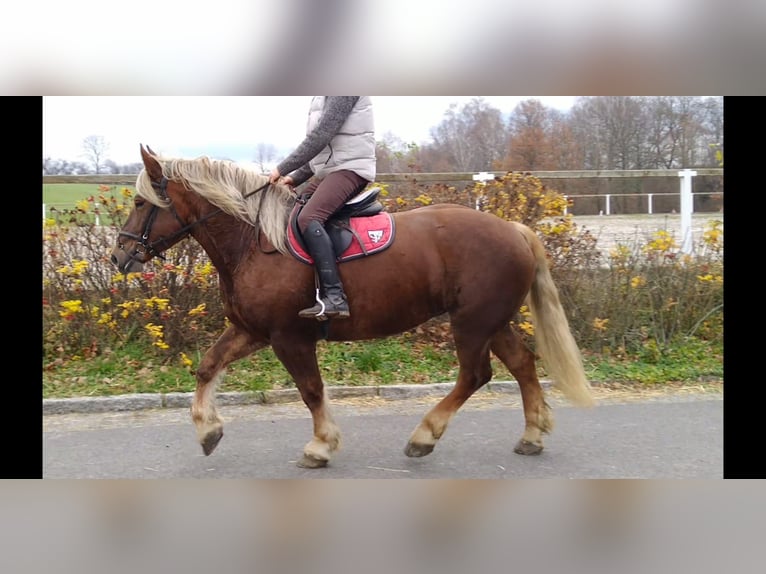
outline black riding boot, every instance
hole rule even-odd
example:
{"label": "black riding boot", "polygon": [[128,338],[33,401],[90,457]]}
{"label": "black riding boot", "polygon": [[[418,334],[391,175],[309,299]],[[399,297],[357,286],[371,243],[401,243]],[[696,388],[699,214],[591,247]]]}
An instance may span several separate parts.
{"label": "black riding boot", "polygon": [[312,307],[300,311],[299,316],[305,318],[314,318],[320,320],[331,318],[348,318],[350,314],[347,301],[339,275],[332,243],[323,225],[315,221],[311,221],[303,235],[308,250],[314,261],[314,265],[318,276],[321,289],[320,294],[321,302],[319,301]]}

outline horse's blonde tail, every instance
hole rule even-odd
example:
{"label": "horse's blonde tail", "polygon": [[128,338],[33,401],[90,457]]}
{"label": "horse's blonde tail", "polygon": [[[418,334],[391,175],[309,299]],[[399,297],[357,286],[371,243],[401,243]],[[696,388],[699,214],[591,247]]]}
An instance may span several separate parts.
{"label": "horse's blonde tail", "polygon": [[594,402],[591,388],[584,371],[581,355],[570,329],[568,321],[560,301],[558,290],[551,275],[544,246],[531,228],[519,223],[514,223],[529,243],[537,262],[536,276],[527,299],[533,321],[536,348],[555,386],[576,406],[592,406]]}

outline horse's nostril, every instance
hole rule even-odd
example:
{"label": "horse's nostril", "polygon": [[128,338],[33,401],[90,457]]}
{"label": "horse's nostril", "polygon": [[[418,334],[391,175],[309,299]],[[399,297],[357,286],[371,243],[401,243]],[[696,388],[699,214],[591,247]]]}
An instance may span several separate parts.
{"label": "horse's nostril", "polygon": [[118,265],[118,261],[115,255],[112,255],[110,259],[112,264],[116,266]]}

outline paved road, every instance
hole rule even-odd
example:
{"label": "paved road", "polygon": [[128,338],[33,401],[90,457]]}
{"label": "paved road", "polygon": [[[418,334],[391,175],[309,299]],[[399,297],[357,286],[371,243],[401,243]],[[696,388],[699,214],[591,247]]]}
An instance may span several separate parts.
{"label": "paved road", "polygon": [[406,457],[402,452],[410,433],[436,398],[399,400],[371,399],[349,399],[333,401],[335,415],[343,434],[344,446],[326,469],[306,470],[294,465],[311,434],[311,420],[303,404],[228,406],[220,409],[225,421],[225,435],[216,451],[209,458],[202,455],[187,409],[161,409],[130,412],[46,415],[43,420],[43,478],[546,478],[723,478],[723,402],[721,394],[664,396],[647,400],[602,400],[595,409],[575,409],[552,398],[556,425],[540,457],[523,457],[512,452],[524,426],[518,395],[492,394],[473,397],[459,412],[432,454],[419,460]]}

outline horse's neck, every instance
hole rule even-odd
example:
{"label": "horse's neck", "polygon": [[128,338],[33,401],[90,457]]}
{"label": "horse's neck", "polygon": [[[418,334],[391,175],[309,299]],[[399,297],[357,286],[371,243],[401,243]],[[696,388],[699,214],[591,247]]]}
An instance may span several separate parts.
{"label": "horse's neck", "polygon": [[252,239],[254,235],[253,227],[242,221],[228,214],[221,212],[211,218],[203,224],[192,230],[191,236],[197,241],[208,256],[220,275],[232,273],[238,268],[241,261],[251,250]]}

